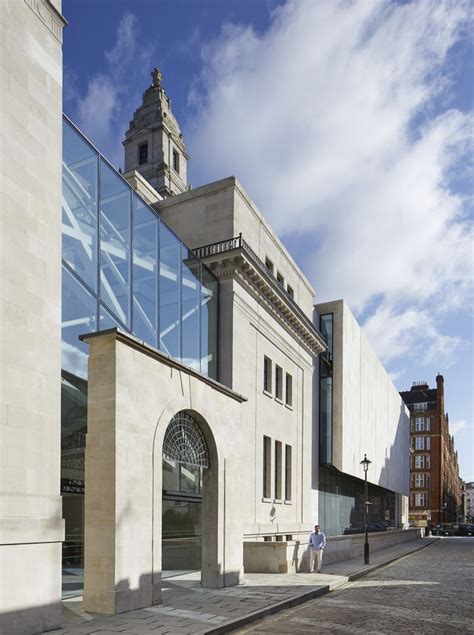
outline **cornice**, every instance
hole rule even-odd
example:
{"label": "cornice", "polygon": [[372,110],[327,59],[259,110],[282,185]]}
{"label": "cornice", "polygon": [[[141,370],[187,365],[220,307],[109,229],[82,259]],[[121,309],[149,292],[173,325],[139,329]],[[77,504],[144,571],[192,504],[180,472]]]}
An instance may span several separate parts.
{"label": "cornice", "polygon": [[59,12],[49,0],[24,0],[25,2],[61,44],[63,40],[62,35],[64,26],[66,26],[67,22],[60,12]]}
{"label": "cornice", "polygon": [[318,355],[326,350],[324,344],[313,329],[308,324],[295,310],[290,302],[286,301],[281,294],[277,293],[244,249],[240,248],[229,252],[225,252],[202,258],[203,261],[218,280],[237,279],[273,317],[282,324],[285,329],[290,331],[297,340],[313,355]]}

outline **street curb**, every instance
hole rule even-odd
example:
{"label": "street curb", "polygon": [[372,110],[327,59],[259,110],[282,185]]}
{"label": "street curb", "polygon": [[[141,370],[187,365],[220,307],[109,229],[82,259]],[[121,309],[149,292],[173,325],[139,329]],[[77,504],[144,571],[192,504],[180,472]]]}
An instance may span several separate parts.
{"label": "street curb", "polygon": [[219,635],[232,631],[253,621],[260,619],[306,602],[336,590],[345,584],[350,581],[356,580],[376,570],[386,566],[396,561],[428,547],[438,541],[440,537],[432,537],[430,541],[416,547],[406,553],[395,556],[375,565],[370,566],[347,576],[339,576],[346,578],[346,581],[331,588],[330,585],[325,585],[282,601],[271,605],[266,608],[255,611],[239,618],[208,630],[204,631],[204,635]]}

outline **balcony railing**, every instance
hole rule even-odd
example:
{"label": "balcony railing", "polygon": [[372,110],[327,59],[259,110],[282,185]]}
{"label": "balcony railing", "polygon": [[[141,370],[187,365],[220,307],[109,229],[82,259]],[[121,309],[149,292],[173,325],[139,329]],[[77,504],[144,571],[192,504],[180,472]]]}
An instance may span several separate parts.
{"label": "balcony railing", "polygon": [[230,238],[193,249],[193,252],[198,258],[203,259],[239,249],[241,249],[250,259],[259,272],[283,301],[290,305],[292,310],[306,327],[310,329],[317,338],[322,346],[326,349],[327,345],[319,331],[291,296],[264,263],[253,250],[240,233],[237,237]]}

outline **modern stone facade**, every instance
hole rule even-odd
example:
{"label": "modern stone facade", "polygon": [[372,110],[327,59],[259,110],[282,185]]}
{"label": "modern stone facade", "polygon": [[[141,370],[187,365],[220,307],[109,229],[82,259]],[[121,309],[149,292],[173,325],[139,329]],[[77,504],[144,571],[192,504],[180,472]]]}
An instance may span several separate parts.
{"label": "modern stone facade", "polygon": [[393,383],[344,300],[315,304],[316,313],[315,320],[328,340],[329,352],[323,355],[314,392],[319,395],[319,459],[313,466],[315,480],[319,474],[320,503],[325,500],[326,517],[333,505],[340,510],[332,515],[338,518],[338,533],[347,533],[362,529],[364,471],[361,462],[365,455],[371,461],[367,474],[370,501],[380,500],[379,504],[370,506],[370,520],[379,526],[400,527],[408,523],[409,466],[409,420],[408,411]]}
{"label": "modern stone facade", "polygon": [[49,630],[60,626],[60,579],[61,545],[64,534],[59,487],[60,427],[59,377],[60,369],[60,317],[61,195],[62,33],[64,21],[60,13],[60,3],[46,0],[3,0],[0,4],[1,74],[0,79],[1,145],[0,172],[1,213],[0,218],[0,590],[0,632],[12,634]]}
{"label": "modern stone facade", "polygon": [[[85,429],[85,609],[114,614],[160,602],[166,466],[198,487],[186,497],[202,504],[202,549],[199,553],[203,586],[214,587],[237,585],[243,578],[246,551],[256,550],[267,568],[276,566],[267,543],[298,544],[304,549],[295,561],[301,567],[309,533],[318,517],[319,413],[313,373],[328,345],[313,317],[314,290],[235,176],[189,191],[187,184],[187,151],[157,69],[124,141],[127,184],[66,119],[64,130],[74,149],[65,145],[63,249],[61,255],[61,148],[62,20],[59,0],[10,0],[0,3],[2,46],[2,189],[0,297],[1,315],[1,390],[0,629],[8,633],[38,632],[60,627],[61,542],[65,534],[59,494],[60,468],[61,268],[63,285],[63,314],[63,384],[73,413],[62,429],[72,445],[63,444],[64,516],[76,502],[75,517],[82,532],[83,470]],[[360,457],[365,451],[373,461],[369,481],[401,498],[406,492],[407,445],[404,410],[381,366],[343,303],[318,306],[334,313],[334,472],[361,479]],[[166,443],[168,431],[175,429],[181,445],[175,456]],[[193,433],[205,449],[199,459],[191,443]],[[172,506],[185,498],[179,489],[168,496]],[[195,357],[183,350],[197,338]],[[359,544],[358,538],[344,538],[340,545]],[[165,339],[176,332],[175,348]],[[140,316],[142,339],[136,338]],[[186,331],[194,316],[194,331]]]}

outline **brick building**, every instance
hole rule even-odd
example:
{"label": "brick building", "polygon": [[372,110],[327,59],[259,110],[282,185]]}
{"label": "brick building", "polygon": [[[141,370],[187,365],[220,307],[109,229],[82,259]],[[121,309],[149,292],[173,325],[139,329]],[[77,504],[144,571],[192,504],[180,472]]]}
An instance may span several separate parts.
{"label": "brick building", "polygon": [[431,524],[457,522],[461,503],[461,486],[457,453],[454,448],[454,439],[449,432],[449,418],[444,407],[444,378],[439,373],[436,378],[436,388],[430,388],[426,382],[414,382],[410,390],[400,393],[410,412],[410,434],[412,451],[410,470],[410,494],[409,505],[410,521],[427,521]]}

